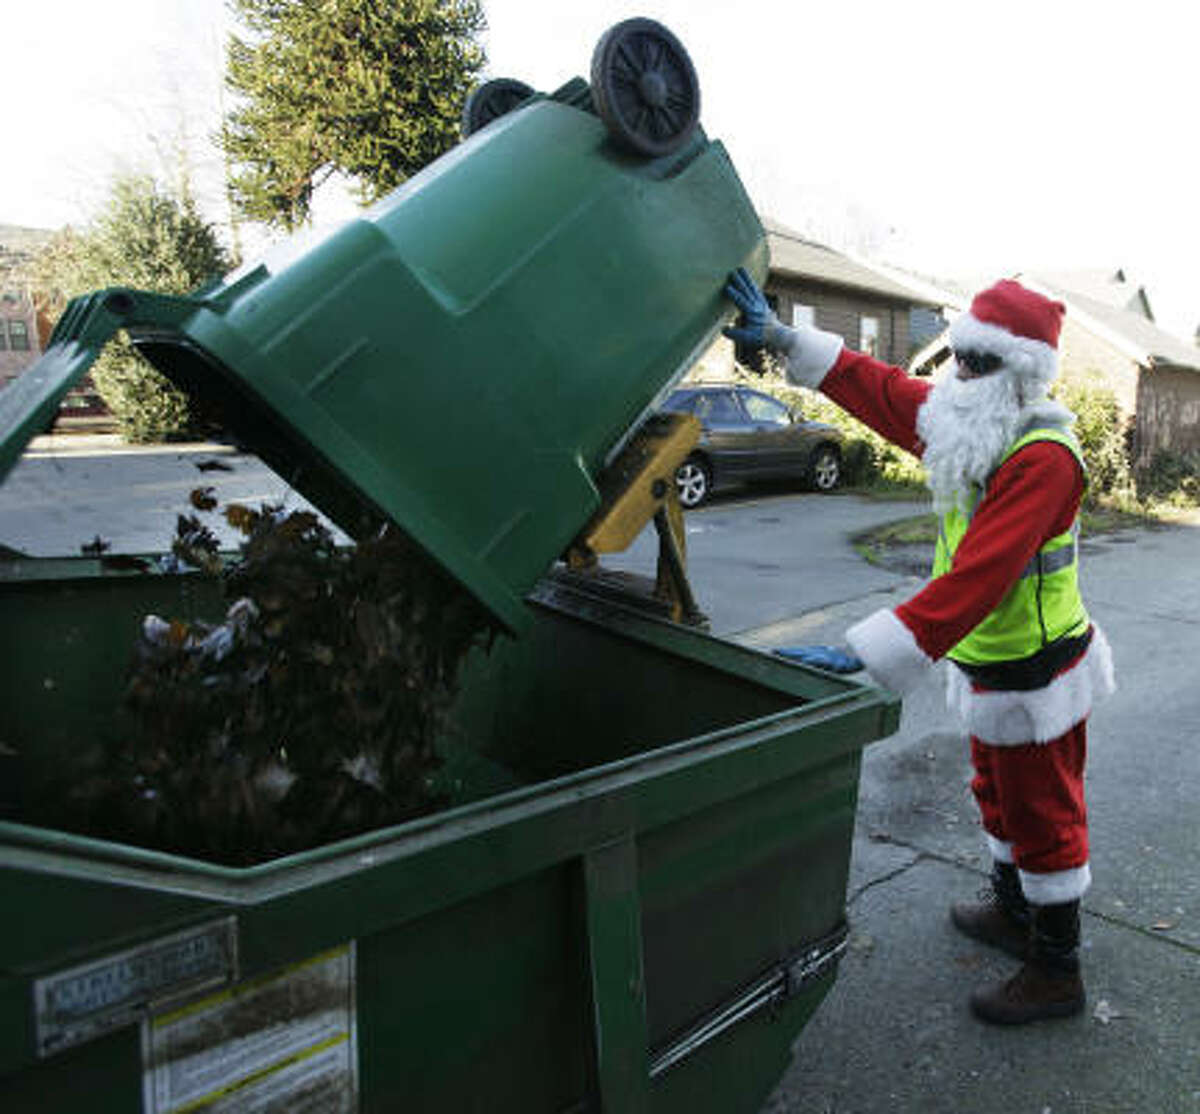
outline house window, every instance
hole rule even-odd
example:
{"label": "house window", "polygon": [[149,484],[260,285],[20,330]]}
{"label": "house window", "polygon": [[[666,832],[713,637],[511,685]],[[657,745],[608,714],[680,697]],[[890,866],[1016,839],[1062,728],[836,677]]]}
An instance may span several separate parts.
{"label": "house window", "polygon": [[27,323],[22,320],[9,318],[8,325],[9,348],[14,351],[28,351],[30,346]]}
{"label": "house window", "polygon": [[879,319],[871,316],[861,316],[859,350],[864,353],[873,357],[879,357]]}
{"label": "house window", "polygon": [[809,326],[815,326],[815,306],[793,303],[792,308],[792,327]]}

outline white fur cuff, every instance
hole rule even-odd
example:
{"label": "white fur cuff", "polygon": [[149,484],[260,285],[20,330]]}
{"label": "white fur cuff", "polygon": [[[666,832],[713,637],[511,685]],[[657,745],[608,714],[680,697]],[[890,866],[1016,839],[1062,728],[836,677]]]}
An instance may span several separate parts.
{"label": "white fur cuff", "polygon": [[840,335],[802,326],[794,328],[777,325],[768,338],[768,344],[776,349],[785,357],[787,378],[793,383],[816,389],[837,361],[845,343]]}
{"label": "white fur cuff", "polygon": [[847,640],[874,680],[888,689],[903,695],[914,689],[924,678],[934,662],[921,648],[907,626],[890,609],[880,609],[847,630]]}
{"label": "white fur cuff", "polygon": [[1035,905],[1059,904],[1080,899],[1086,893],[1091,881],[1090,866],[1086,863],[1079,867],[1048,873],[1031,873],[1020,869],[1019,874],[1023,894],[1029,902]]}

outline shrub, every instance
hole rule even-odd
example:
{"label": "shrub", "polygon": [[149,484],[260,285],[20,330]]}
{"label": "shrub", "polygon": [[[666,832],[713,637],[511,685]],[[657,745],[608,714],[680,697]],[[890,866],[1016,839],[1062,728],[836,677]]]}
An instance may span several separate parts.
{"label": "shrub", "polygon": [[1200,453],[1192,452],[1179,453],[1168,450],[1159,450],[1154,454],[1148,467],[1138,475],[1138,493],[1146,500],[1178,508],[1200,506]]}
{"label": "shrub", "polygon": [[1135,485],[1129,459],[1125,427],[1115,395],[1109,388],[1076,381],[1063,381],[1056,385],[1054,396],[1076,414],[1074,432],[1080,443],[1088,473],[1087,501],[1093,505],[1101,497],[1133,498]]}
{"label": "shrub", "polygon": [[[32,269],[38,288],[46,293],[48,311],[62,311],[71,297],[110,286],[128,286],[164,293],[185,294],[228,269],[232,261],[218,241],[214,228],[202,218],[190,193],[174,194],[143,174],[115,178],[107,202],[82,232],[68,228],[57,234],[35,259]],[[145,361],[121,333],[97,359],[93,374],[95,385],[129,441],[151,441],[181,436],[189,432],[194,419],[187,397]]]}

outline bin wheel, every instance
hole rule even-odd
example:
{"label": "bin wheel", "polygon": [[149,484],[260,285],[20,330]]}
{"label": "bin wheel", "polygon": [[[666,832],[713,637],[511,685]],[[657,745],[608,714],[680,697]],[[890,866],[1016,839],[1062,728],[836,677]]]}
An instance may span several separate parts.
{"label": "bin wheel", "polygon": [[468,96],[463,109],[462,130],[464,136],[470,136],[494,120],[516,108],[536,92],[533,88],[518,80],[506,78],[497,78],[486,82],[479,86]]}
{"label": "bin wheel", "polygon": [[693,64],[681,43],[667,28],[648,18],[632,18],[612,26],[600,39],[592,56],[591,89],[597,112],[614,139],[625,148],[643,156],[659,157],[673,153],[685,144],[698,124],[700,103],[699,84]]}

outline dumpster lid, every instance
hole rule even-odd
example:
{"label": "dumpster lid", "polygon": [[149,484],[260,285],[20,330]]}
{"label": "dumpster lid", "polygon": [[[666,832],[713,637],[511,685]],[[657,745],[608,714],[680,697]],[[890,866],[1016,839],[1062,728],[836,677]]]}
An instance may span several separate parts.
{"label": "dumpster lid", "polygon": [[[188,334],[196,317],[211,311],[203,290],[187,298],[112,287],[74,299],[59,321],[41,358],[0,393],[0,484],[5,480],[31,440],[49,427],[65,394],[83,378],[110,339],[124,329],[140,353],[187,394],[205,417],[218,417],[237,439],[349,536],[359,541],[390,520],[468,591],[510,632],[520,632],[530,619],[522,601],[501,578],[448,537],[439,536],[436,517],[414,507],[388,508],[375,501],[353,477],[356,466],[369,473],[367,462],[323,454],[286,416],[286,407],[275,405]],[[253,283],[264,276],[252,272],[242,280]]]}

